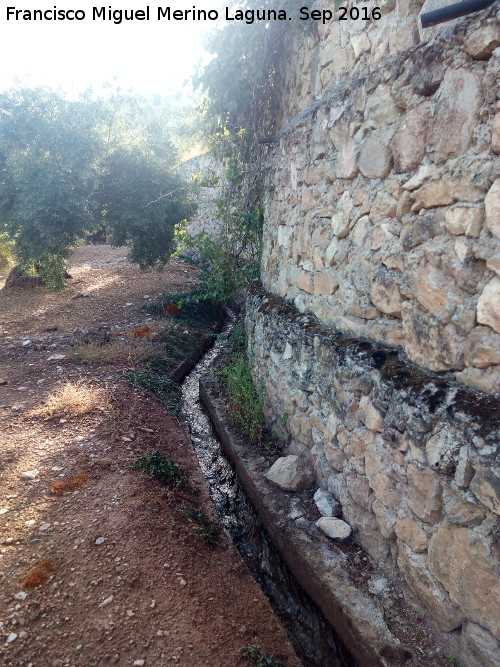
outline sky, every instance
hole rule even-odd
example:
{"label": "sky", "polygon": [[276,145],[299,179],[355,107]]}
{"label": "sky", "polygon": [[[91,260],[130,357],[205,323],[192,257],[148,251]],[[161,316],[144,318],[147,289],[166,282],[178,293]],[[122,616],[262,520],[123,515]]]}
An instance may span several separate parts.
{"label": "sky", "polygon": [[[92,7],[141,10],[149,6],[138,1],[123,0],[115,4],[100,4],[98,0],[22,0],[16,5],[14,0],[0,0],[0,90],[18,79],[29,85],[44,84],[77,93],[91,86],[96,90],[107,81],[142,94],[156,93],[167,95],[180,91],[202,56],[201,33],[215,26],[215,21],[157,21],[157,8],[170,6],[166,4],[150,5],[150,21],[126,21],[116,26],[112,21],[92,20]],[[35,21],[7,20],[7,7],[31,10],[84,10],[86,17],[84,21]],[[170,5],[171,9],[218,9],[221,0],[197,0],[196,5],[179,1]]]}

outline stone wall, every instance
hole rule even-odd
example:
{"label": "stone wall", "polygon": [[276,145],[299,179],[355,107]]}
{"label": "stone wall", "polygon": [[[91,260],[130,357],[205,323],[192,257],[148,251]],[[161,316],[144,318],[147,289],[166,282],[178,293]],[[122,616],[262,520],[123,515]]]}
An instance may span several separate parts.
{"label": "stone wall", "polygon": [[500,509],[500,478],[494,466],[500,421],[500,400],[427,374],[400,360],[396,352],[347,337],[320,324],[313,316],[302,315],[291,305],[255,286],[247,303],[247,327],[256,377],[265,383],[267,417],[288,440],[290,453],[302,456],[314,470],[316,486],[332,494],[342,506],[342,518],[351,525],[355,541],[365,549],[372,562],[396,588],[404,576],[406,599],[437,623],[443,634],[450,633],[460,652],[460,666],[493,665],[500,646],[500,588],[495,537]]}
{"label": "stone wall", "polygon": [[500,277],[500,157],[500,116],[497,97],[500,62],[498,19],[492,10],[442,30],[433,40],[382,61],[365,75],[357,71],[329,89],[320,100],[282,131],[273,149],[264,238],[262,278],[267,289],[293,302],[300,311],[314,313],[320,320],[353,335],[402,349],[411,361],[433,371],[454,373],[459,381],[490,393],[500,390]]}
{"label": "stone wall", "polygon": [[[424,30],[419,29],[418,18],[422,3],[411,0],[390,0],[383,2],[369,0],[361,6],[353,2],[346,3],[348,18],[351,7],[357,7],[359,17],[356,21],[349,18],[339,20],[343,12],[337,11],[335,20],[324,23],[306,22],[304,32],[294,33],[292,49],[297,54],[287,66],[281,104],[282,124],[309,106],[335,85],[356,73],[364,74],[386,58],[400,53],[418,44],[422,35],[424,39],[437,32],[436,28]],[[314,8],[332,9],[332,2],[326,1],[311,3]],[[382,14],[379,20],[362,20],[364,15],[371,16],[375,7]]]}
{"label": "stone wall", "polygon": [[338,21],[318,29],[318,34],[294,36],[297,57],[290,64],[283,95],[281,129],[270,152],[262,269],[263,291],[255,288],[248,301],[247,326],[255,376],[265,382],[268,418],[288,441],[290,453],[302,455],[315,472],[316,486],[330,492],[342,505],[342,516],[354,530],[354,538],[391,581],[405,581],[405,595],[458,644],[460,666],[496,665],[500,635],[498,556],[494,542],[500,510],[500,474],[494,458],[498,444],[500,371],[500,110],[498,78],[500,67],[498,6],[425,32],[418,28],[414,4],[388,5],[381,23],[362,26]]}

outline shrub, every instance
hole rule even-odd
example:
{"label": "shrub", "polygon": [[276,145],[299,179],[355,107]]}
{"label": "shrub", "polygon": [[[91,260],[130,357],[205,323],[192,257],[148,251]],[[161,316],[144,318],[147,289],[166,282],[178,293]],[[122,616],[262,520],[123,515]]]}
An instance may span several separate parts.
{"label": "shrub", "polygon": [[8,270],[14,263],[14,259],[12,251],[12,244],[6,234],[0,234],[0,272],[4,272]]}

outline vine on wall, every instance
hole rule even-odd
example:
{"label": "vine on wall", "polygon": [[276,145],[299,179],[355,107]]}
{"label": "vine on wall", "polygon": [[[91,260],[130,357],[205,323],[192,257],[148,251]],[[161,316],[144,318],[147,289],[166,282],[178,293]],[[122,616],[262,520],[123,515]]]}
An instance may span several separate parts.
{"label": "vine on wall", "polygon": [[[206,48],[213,56],[212,60],[194,75],[194,85],[205,94],[202,106],[209,146],[216,159],[225,165],[220,194],[216,201],[216,216],[221,232],[217,237],[202,233],[192,236],[183,233],[182,244],[185,249],[195,250],[205,270],[206,292],[209,297],[221,303],[230,301],[234,293],[244,289],[259,273],[263,217],[264,181],[264,149],[257,139],[274,134],[286,52],[291,30],[299,23],[294,21],[257,21],[252,24],[237,22],[228,24],[212,33],[208,38]],[[290,16],[298,16],[299,0],[289,0],[279,3],[272,3],[268,0],[258,5],[252,0],[237,5],[242,10],[275,10],[286,9]]]}

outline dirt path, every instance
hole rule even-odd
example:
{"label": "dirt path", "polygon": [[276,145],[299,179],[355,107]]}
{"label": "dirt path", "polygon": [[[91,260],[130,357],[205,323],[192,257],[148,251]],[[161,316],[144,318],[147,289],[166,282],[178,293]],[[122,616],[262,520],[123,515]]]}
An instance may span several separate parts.
{"label": "dirt path", "polygon": [[[0,290],[0,664],[38,667],[107,665],[207,665],[232,667],[252,664],[239,650],[245,645],[258,644],[267,652],[274,653],[288,666],[299,665],[278,621],[227,537],[223,533],[218,546],[203,542],[183,508],[193,502],[189,493],[171,490],[132,467],[139,456],[154,449],[177,462],[201,491],[195,502],[208,516],[215,516],[184,426],[169,416],[159,401],[133,388],[122,378],[128,363],[90,365],[68,360],[67,345],[75,328],[106,324],[119,337],[144,324],[145,314],[139,310],[147,295],[152,298],[166,291],[182,291],[195,279],[193,271],[172,263],[164,273],[140,273],[126,261],[124,251],[99,246],[79,248],[72,259],[70,286],[60,294],[49,294],[42,289]],[[57,390],[65,381],[73,384],[76,417],[66,414],[69,403],[57,404]],[[46,400],[54,399],[53,419],[46,419]]]}

